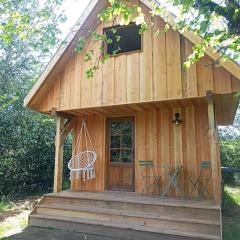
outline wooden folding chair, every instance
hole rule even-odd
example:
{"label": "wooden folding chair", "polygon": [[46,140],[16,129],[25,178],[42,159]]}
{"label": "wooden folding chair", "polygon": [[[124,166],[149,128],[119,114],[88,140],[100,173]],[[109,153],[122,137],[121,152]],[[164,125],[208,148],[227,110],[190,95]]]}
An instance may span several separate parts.
{"label": "wooden folding chair", "polygon": [[159,175],[155,174],[154,167],[154,162],[151,160],[140,160],[139,163],[140,169],[140,173],[143,183],[144,184],[141,192],[148,193],[150,190],[151,194],[155,192],[160,193],[160,186],[161,176],[157,176]]}
{"label": "wooden folding chair", "polygon": [[209,184],[212,176],[212,168],[211,161],[209,160],[205,160],[200,162],[200,171],[199,176],[195,179],[188,177],[188,179],[192,185],[193,186],[190,192],[189,196],[191,196],[194,190],[197,190],[199,194],[202,198],[205,198],[205,194],[206,194],[212,199],[213,197],[211,193],[209,192],[208,187]]}

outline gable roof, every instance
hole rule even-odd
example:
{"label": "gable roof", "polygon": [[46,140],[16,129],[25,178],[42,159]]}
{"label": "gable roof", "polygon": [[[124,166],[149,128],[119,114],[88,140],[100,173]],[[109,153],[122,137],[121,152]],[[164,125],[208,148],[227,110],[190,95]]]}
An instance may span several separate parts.
{"label": "gable roof", "polygon": [[[39,97],[43,94],[44,90],[49,86],[48,79],[52,75],[58,70],[54,68],[62,61],[63,63],[65,58],[66,59],[69,54],[68,53],[70,49],[74,49],[76,43],[80,36],[85,36],[89,35],[89,29],[94,29],[100,21],[98,20],[97,16],[107,5],[107,0],[91,0],[89,4],[68,35],[63,45],[61,45],[52,58],[32,88],[27,95],[24,100],[24,106],[28,108],[30,103],[37,94]],[[233,61],[230,60],[225,62],[220,63],[224,68],[237,78],[240,79],[240,66]],[[186,32],[180,33],[194,44],[197,44],[201,42],[201,37],[191,32],[184,31]],[[220,54],[216,52],[213,48],[208,48],[205,52],[208,56],[215,60],[219,59]],[[169,13],[168,16],[168,23],[172,26],[174,23],[175,16]],[[139,0],[144,4],[151,9],[152,7],[148,0]],[[90,19],[90,15],[91,16],[95,17]]]}

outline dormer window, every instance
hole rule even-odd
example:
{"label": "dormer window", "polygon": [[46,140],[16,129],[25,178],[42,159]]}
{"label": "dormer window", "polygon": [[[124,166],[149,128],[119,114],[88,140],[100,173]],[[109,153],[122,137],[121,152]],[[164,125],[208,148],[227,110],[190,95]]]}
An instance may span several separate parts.
{"label": "dormer window", "polygon": [[120,54],[143,50],[142,49],[142,36],[143,35],[139,34],[140,26],[137,25],[133,23],[126,26],[116,26],[109,28],[105,28],[104,30],[104,34],[106,34],[108,39],[111,39],[111,43],[106,43],[105,45],[106,53],[110,55]]}

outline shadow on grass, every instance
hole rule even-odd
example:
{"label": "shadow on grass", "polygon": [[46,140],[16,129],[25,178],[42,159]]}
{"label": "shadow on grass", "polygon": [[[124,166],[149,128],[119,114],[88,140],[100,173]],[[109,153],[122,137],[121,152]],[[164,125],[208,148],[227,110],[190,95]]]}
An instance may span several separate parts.
{"label": "shadow on grass", "polygon": [[223,240],[239,240],[240,238],[240,193],[239,189],[235,191],[233,190],[235,189],[226,188],[225,191],[225,206],[223,212]]}

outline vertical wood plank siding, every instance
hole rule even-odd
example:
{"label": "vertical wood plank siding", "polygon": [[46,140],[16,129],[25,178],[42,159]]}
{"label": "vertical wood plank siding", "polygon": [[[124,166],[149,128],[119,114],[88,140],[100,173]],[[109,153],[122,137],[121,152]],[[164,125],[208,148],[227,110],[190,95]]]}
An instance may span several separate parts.
{"label": "vertical wood plank siding", "polygon": [[[143,185],[140,170],[138,164],[138,160],[154,160],[155,172],[162,176],[161,188],[164,189],[168,181],[167,172],[163,164],[181,164],[183,167],[183,173],[180,179],[181,184],[185,193],[188,194],[192,187],[186,177],[196,178],[201,170],[199,169],[200,161],[211,159],[208,131],[208,108],[207,104],[196,105],[174,108],[155,109],[144,111],[135,112],[135,144],[136,148],[135,153],[135,192],[141,192]],[[75,180],[72,184],[72,189],[77,190],[81,189],[91,191],[104,191],[105,187],[105,169],[106,163],[105,152],[106,148],[105,143],[105,118],[102,116],[89,116],[87,121],[90,134],[98,156],[95,167],[96,167],[97,178],[86,183],[80,180]],[[183,122],[180,126],[176,126],[172,123],[173,117],[176,112],[180,112]],[[76,136],[80,129],[81,119],[79,118],[78,123],[73,130],[74,134],[73,143],[76,143]],[[198,192],[194,191],[192,197],[198,197]],[[173,196],[180,195],[172,190],[171,195]],[[208,189],[212,192],[212,181]],[[112,176],[113,178],[118,176]]]}
{"label": "vertical wood plank siding", "polygon": [[[96,56],[92,61],[84,62],[84,54],[87,50],[94,49],[96,54],[100,43],[93,44],[89,42],[86,48],[82,53],[74,54],[66,62],[66,66],[54,81],[53,86],[49,86],[49,88],[39,107],[39,111],[47,112],[54,108],[58,110],[75,109],[90,107],[108,106],[121,104],[184,98],[192,97],[205,96],[208,89],[214,93],[225,94],[240,91],[240,81],[231,75],[223,67],[215,67],[211,58],[205,55],[197,64],[193,64],[189,69],[183,69],[182,64],[186,58],[192,51],[193,44],[188,40],[183,37],[177,32],[172,31],[155,36],[158,29],[162,29],[164,25],[163,19],[156,17],[153,18],[149,15],[147,6],[143,6],[143,11],[146,13],[147,21],[153,21],[155,25],[143,34],[143,46],[142,51],[125,54],[110,58],[95,74],[93,79],[86,79],[86,70],[90,68],[92,63],[97,61]],[[96,31],[101,33],[104,27],[110,27],[109,22],[98,26]]]}

